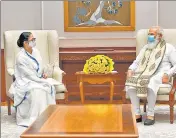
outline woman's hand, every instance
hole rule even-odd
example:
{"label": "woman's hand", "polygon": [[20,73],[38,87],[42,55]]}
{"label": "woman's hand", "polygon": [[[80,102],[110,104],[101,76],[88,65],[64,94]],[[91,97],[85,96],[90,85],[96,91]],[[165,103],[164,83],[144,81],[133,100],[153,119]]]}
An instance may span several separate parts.
{"label": "woman's hand", "polygon": [[45,79],[47,79],[47,74],[43,73],[43,76],[41,76]]}
{"label": "woman's hand", "polygon": [[65,71],[64,73],[63,71],[62,76],[66,75]]}

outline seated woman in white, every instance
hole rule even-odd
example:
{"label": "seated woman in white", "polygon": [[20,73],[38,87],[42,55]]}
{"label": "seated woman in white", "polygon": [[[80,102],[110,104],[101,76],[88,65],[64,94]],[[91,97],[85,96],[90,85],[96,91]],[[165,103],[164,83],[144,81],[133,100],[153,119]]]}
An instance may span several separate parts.
{"label": "seated woman in white", "polygon": [[14,102],[14,106],[16,107],[17,111],[16,117],[17,123],[17,125],[24,126],[28,126],[35,121],[38,116],[46,109],[48,105],[52,104],[56,104],[55,99],[55,89],[53,85],[47,80],[47,74],[43,73],[42,59],[40,55],[40,52],[35,48],[36,42],[35,44],[35,39],[32,34],[33,33],[27,32],[23,32],[20,36],[17,42],[18,46],[22,49],[21,50],[16,57],[15,70],[14,77],[15,75],[15,80],[12,84],[9,90],[9,93],[13,96]]}

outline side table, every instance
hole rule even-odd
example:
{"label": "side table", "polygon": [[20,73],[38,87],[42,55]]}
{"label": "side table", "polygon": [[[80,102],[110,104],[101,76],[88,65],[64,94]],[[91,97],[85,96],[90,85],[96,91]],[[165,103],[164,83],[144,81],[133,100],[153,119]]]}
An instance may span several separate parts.
{"label": "side table", "polygon": [[114,88],[114,81],[115,83],[118,78],[118,74],[117,71],[114,71],[110,73],[106,74],[86,74],[82,71],[79,72],[76,72],[75,75],[77,76],[77,80],[79,84],[80,92],[81,101],[83,104],[85,100],[84,93],[84,82],[87,82],[91,84],[102,84],[106,82],[109,82],[110,84],[110,100],[111,104],[113,100]]}

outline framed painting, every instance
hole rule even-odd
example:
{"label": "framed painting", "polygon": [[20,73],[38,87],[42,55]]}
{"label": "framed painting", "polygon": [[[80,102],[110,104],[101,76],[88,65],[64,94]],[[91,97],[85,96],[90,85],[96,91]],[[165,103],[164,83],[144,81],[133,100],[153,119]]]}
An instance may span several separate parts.
{"label": "framed painting", "polygon": [[135,29],[135,1],[133,0],[81,0],[67,0],[65,1],[64,2],[64,28],[65,32],[96,32],[115,31],[134,31]]}

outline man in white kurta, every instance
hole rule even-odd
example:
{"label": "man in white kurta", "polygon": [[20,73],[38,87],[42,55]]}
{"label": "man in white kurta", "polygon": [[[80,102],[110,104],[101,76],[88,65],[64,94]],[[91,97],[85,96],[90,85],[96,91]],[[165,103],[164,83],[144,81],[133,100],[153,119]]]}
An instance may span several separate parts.
{"label": "man in white kurta", "polygon": [[[56,94],[55,87],[50,83],[49,83],[46,77],[46,74],[43,73],[43,69],[42,60],[40,53],[35,47],[33,42],[30,47],[29,42],[25,41],[25,47],[26,48],[22,47],[21,50],[16,57],[15,70],[14,77],[15,75],[15,80],[12,84],[9,90],[9,92],[14,101],[14,108],[15,106],[17,112],[16,115],[17,125],[23,126],[27,126],[31,125],[42,112],[46,109],[48,105],[52,104],[56,104],[55,97],[55,92]],[[24,48],[33,50],[30,54],[28,51]],[[30,37],[31,39],[30,43],[31,42],[33,38],[32,33]]]}
{"label": "man in white kurta", "polygon": [[[176,72],[176,48],[172,45],[166,42],[165,46],[165,50],[163,54],[163,56],[160,63],[156,69],[156,70],[150,77],[150,79],[147,88],[148,92],[147,93],[148,109],[147,114],[147,118],[144,122],[144,125],[152,125],[155,123],[154,116],[154,108],[156,101],[157,93],[159,89],[159,86],[163,83],[169,83],[169,80],[172,75]],[[136,59],[130,66],[127,75],[127,80],[134,75],[141,63],[140,61],[142,60],[147,49],[150,49],[152,52],[148,55],[149,57],[147,62],[145,63],[149,64],[151,59],[152,55],[156,49],[157,45],[164,39],[163,36],[163,29],[162,31],[160,27],[153,27],[149,29],[148,38],[148,44],[143,47],[140,52]],[[137,97],[137,87],[126,85],[126,89],[127,93],[129,96],[135,112],[136,116],[136,121],[138,122],[142,122],[142,118],[140,108],[140,100],[138,95]]]}

